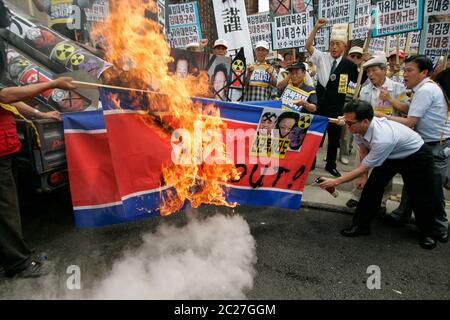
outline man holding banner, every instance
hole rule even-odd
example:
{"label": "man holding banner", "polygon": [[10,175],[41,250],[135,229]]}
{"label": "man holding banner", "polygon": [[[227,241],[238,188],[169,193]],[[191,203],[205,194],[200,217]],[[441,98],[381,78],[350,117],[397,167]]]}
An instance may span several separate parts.
{"label": "man holding banner", "polygon": [[[323,52],[313,47],[313,41],[319,29],[327,24],[327,20],[321,17],[314,27],[306,43],[305,47],[311,56],[311,60],[316,67],[318,80],[317,86],[318,104],[317,114],[329,117],[337,117],[342,115],[342,109],[344,105],[349,82],[357,83],[358,73],[357,65],[343,56],[346,50],[348,38],[347,34],[348,24],[341,24],[333,26],[330,42],[330,53]],[[329,123],[327,128],[328,136],[327,163],[325,169],[332,175],[337,177],[342,176],[336,168],[337,150],[339,146],[341,127],[333,123]]]}

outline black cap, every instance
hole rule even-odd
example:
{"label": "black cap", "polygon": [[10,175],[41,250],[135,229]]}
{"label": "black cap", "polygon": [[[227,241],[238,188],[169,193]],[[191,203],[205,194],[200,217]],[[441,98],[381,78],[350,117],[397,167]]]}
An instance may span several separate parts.
{"label": "black cap", "polygon": [[287,70],[296,69],[300,69],[304,71],[306,71],[306,67],[305,67],[304,63],[298,61],[294,63],[290,66],[286,68]]}

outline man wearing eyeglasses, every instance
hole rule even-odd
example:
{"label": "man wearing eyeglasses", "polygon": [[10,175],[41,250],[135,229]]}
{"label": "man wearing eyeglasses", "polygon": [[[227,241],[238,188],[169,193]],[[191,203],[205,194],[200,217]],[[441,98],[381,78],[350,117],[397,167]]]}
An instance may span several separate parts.
{"label": "man wearing eyeglasses", "polygon": [[[434,249],[437,243],[431,236],[434,217],[433,204],[434,191],[433,156],[429,147],[424,142],[420,135],[411,129],[399,123],[382,118],[374,117],[373,107],[367,102],[359,100],[347,103],[343,110],[343,118],[349,130],[354,136],[359,149],[359,153],[361,162],[357,168],[336,179],[323,178],[320,187],[325,188],[334,187],[360,177],[359,184],[364,187],[353,218],[353,222],[351,226],[342,230],[341,235],[348,237],[356,237],[370,234],[370,224],[379,209],[385,187],[395,174],[401,174],[406,188],[411,199],[411,204],[416,214],[416,223],[421,233],[419,244],[423,249]],[[367,176],[370,169],[372,169],[370,177]]]}

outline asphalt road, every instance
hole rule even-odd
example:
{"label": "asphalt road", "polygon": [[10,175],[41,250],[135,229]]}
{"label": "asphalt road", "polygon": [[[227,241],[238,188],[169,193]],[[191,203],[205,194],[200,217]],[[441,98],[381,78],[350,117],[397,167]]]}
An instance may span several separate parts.
{"label": "asphalt road", "polygon": [[[218,208],[210,205],[194,210],[189,214],[206,220],[217,216],[234,217],[239,228],[230,223],[228,231],[230,236],[238,239],[216,238],[222,229],[212,229],[212,235],[204,235],[196,229],[193,234],[199,234],[199,252],[211,245],[226,267],[214,265],[219,272],[208,279],[208,266],[198,259],[203,253],[197,254],[195,269],[178,273],[161,270],[152,282],[169,288],[184,283],[191,287],[202,286],[196,293],[180,296],[184,298],[222,298],[210,294],[229,285],[231,290],[225,298],[250,299],[450,299],[450,244],[438,244],[437,248],[431,251],[422,250],[417,243],[418,232],[414,224],[398,229],[381,225],[377,220],[373,224],[371,236],[352,239],[341,237],[338,232],[350,223],[351,216],[337,213],[304,209],[296,211],[258,207]],[[113,265],[122,259],[125,253],[141,249],[141,254],[151,258],[151,249],[142,250],[143,238],[151,236],[162,225],[170,225],[179,228],[186,227],[188,220],[186,213],[179,213],[166,217],[151,218],[124,224],[94,229],[79,230],[74,227],[69,196],[66,191],[43,197],[24,208],[23,226],[25,238],[36,249],[36,253],[46,253],[54,270],[51,275],[40,279],[9,280],[0,275],[0,299],[91,298],[99,282],[106,275],[121,268]],[[67,267],[71,265],[78,265],[82,271],[82,290],[67,290]],[[369,266],[378,266],[380,273],[380,289],[367,289],[367,279],[372,275],[366,272]],[[106,290],[117,290],[117,297],[130,297],[120,295],[121,289],[132,283],[139,272],[132,271],[121,276],[125,281]],[[164,269],[169,265],[179,263],[181,269],[192,267],[191,260],[174,260],[158,257],[159,261],[165,261]],[[247,268],[252,257],[251,251],[236,246],[251,244],[253,240],[256,245],[253,269],[249,274]],[[252,237],[246,237],[245,230],[247,223]],[[230,255],[222,256],[220,251],[231,251]],[[136,283],[145,283],[147,279],[141,277]],[[225,245],[215,246],[215,242],[225,241]],[[240,256],[245,263],[232,259]],[[152,276],[144,266],[144,274]],[[216,262],[205,256],[211,265]],[[233,270],[233,274],[226,274],[228,269]],[[185,244],[175,244],[181,249]],[[198,275],[202,278],[190,280]],[[237,287],[243,289],[233,291]],[[214,282],[209,286],[208,281]]]}

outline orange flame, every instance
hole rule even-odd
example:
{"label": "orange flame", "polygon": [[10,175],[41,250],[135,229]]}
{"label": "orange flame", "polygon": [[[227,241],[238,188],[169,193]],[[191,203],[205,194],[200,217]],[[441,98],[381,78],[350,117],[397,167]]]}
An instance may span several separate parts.
{"label": "orange flame", "polygon": [[[209,91],[208,76],[206,72],[202,72],[197,76],[188,75],[184,80],[175,75],[169,74],[168,65],[173,60],[170,55],[170,48],[165,39],[157,22],[145,18],[144,13],[146,9],[156,13],[157,8],[156,1],[128,0],[130,1],[114,0],[110,2],[110,13],[106,22],[95,26],[93,35],[104,38],[107,48],[105,57],[109,62],[114,64],[115,68],[109,70],[105,75],[105,80],[111,83],[128,87],[153,90],[156,94],[150,94],[151,104],[148,117],[145,121],[154,124],[156,118],[155,114],[162,111],[170,115],[170,119],[160,116],[159,121],[163,120],[172,128],[182,128],[194,135],[194,123],[201,121],[204,130],[213,129],[225,130],[225,125],[219,117],[205,117],[202,113],[202,105],[192,103],[191,96],[207,96]],[[161,215],[168,215],[180,209],[185,201],[189,200],[194,208],[204,203],[231,206],[236,205],[227,202],[224,195],[223,184],[229,180],[230,173],[236,176],[236,171],[233,164],[225,158],[225,146],[222,141],[222,146],[216,149],[216,156],[226,159],[220,164],[197,164],[194,159],[196,155],[195,146],[191,145],[185,154],[191,158],[190,165],[170,163],[162,168],[163,177],[166,184],[175,187],[176,194],[168,192],[160,208]],[[202,149],[208,148],[213,141],[202,137],[201,143]]]}

